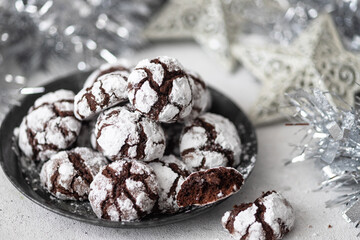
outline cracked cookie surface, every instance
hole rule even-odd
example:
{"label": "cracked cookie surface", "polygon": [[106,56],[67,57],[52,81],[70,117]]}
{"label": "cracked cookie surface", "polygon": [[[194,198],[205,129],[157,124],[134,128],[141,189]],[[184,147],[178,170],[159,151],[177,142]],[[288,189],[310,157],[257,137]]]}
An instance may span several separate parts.
{"label": "cracked cookie surface", "polygon": [[133,221],[141,218],[152,212],[153,207],[158,199],[158,183],[155,175],[152,169],[142,162],[126,160],[127,161],[116,161],[103,168],[95,178],[91,185],[89,200],[92,208],[97,217],[114,221]]}
{"label": "cracked cookie surface", "polygon": [[130,67],[131,68],[129,64],[124,62],[118,62],[116,63],[107,63],[103,64],[97,69],[91,73],[85,81],[83,88],[88,88],[92,86],[94,82],[98,80],[100,77],[106,74],[118,71],[129,71]]}
{"label": "cracked cookie surface", "polygon": [[96,148],[101,152],[109,159],[113,161],[118,160],[125,160],[123,159],[149,161],[163,156],[165,149],[165,145],[166,141],[164,132],[159,124],[145,117],[140,112],[133,110],[131,107],[125,106],[123,107],[114,107],[102,113],[98,118],[95,126]]}
{"label": "cracked cookie surface", "polygon": [[73,144],[79,134],[81,127],[81,122],[76,119],[73,112],[74,108],[73,100],[75,94],[71,91],[63,89],[48,93],[37,99],[34,104],[29,110],[27,115],[23,119],[19,128],[19,138],[18,140],[19,146],[23,153],[28,157],[35,160],[46,160],[59,151],[67,148]]}
{"label": "cracked cookie surface", "polygon": [[235,239],[250,240],[274,240],[283,238],[284,235],[292,229],[295,221],[295,214],[293,209],[289,202],[280,194],[275,191],[270,191],[265,193],[253,203],[247,203],[236,206],[235,205],[233,210],[226,212],[222,218],[222,225]]}
{"label": "cracked cookie surface", "polygon": [[99,77],[90,87],[84,88],[75,96],[74,101],[74,113],[76,118],[80,120],[85,120],[89,119],[93,117],[102,111],[113,106],[128,101],[127,92],[127,81],[129,74],[129,69],[124,69],[105,74]]}
{"label": "cracked cookie surface", "polygon": [[62,151],[52,156],[50,160],[44,163],[41,170],[40,175],[41,184],[53,195],[58,198],[64,200],[86,200],[90,189],[90,185],[95,175],[99,172],[100,168],[106,165],[107,161],[103,155],[88,148],[83,147],[79,147],[68,151]]}
{"label": "cracked cookie surface", "polygon": [[240,162],[241,142],[234,124],[224,117],[213,113],[206,113],[186,124],[180,139],[180,151],[182,159],[192,172],[222,166],[236,167]]}
{"label": "cracked cookie surface", "polygon": [[128,80],[128,94],[129,100],[136,110],[144,114],[153,120],[168,123],[174,122],[180,119],[187,117],[190,113],[192,109],[192,95],[191,86],[188,77],[180,63],[176,59],[164,56],[150,60],[146,59],[139,62],[135,68],[131,73]]}
{"label": "cracked cookie surface", "polygon": [[201,114],[205,112],[210,108],[211,104],[211,95],[209,90],[206,84],[199,74],[195,72],[187,70],[187,74],[191,85],[193,97],[193,105],[192,110],[189,115],[185,118],[185,121],[189,121],[196,118],[197,117]]}
{"label": "cracked cookie surface", "polygon": [[149,164],[153,169],[159,183],[159,199],[157,209],[162,213],[174,213],[179,210],[179,206],[177,205],[176,198],[179,191],[181,185],[189,174],[186,165],[182,161],[178,159],[173,155],[169,155],[162,158],[151,161]]}

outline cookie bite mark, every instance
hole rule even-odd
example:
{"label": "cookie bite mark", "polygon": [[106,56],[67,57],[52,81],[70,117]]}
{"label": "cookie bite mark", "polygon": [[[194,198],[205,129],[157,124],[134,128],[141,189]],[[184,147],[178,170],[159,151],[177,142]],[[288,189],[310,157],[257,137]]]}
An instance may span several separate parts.
{"label": "cookie bite mark", "polygon": [[203,171],[195,172],[189,175],[182,185],[177,197],[177,202],[179,206],[184,207],[194,205],[206,205],[227,197],[240,190],[240,189],[243,184],[244,180],[241,174],[237,170],[232,168],[219,167]]}

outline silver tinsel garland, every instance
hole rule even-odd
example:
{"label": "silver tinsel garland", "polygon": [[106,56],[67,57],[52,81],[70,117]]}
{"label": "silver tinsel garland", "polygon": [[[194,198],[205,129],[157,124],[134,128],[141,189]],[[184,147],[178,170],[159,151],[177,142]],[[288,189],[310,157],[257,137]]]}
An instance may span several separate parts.
{"label": "silver tinsel garland", "polygon": [[308,160],[316,160],[326,178],[321,184],[320,189],[329,189],[342,192],[342,195],[327,202],[328,207],[344,204],[348,207],[344,214],[345,220],[358,224],[360,221],[360,122],[360,98],[357,97],[355,107],[349,106],[344,103],[344,108],[335,108],[331,103],[331,99],[335,97],[323,92],[318,89],[313,89],[312,93],[300,90],[287,94],[291,104],[295,109],[294,119],[310,125],[305,128],[306,134],[300,145],[295,148],[300,152],[288,163],[291,163]]}

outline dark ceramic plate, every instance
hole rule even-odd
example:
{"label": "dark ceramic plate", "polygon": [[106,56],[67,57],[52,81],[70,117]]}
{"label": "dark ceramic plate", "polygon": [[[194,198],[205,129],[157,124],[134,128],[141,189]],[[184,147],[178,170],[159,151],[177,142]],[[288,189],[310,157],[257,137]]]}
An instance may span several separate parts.
{"label": "dark ceramic plate", "polygon": [[[16,127],[20,125],[22,119],[26,114],[29,108],[40,95],[27,95],[22,101],[21,105],[13,108],[7,115],[2,124],[0,131],[0,163],[5,173],[14,186],[24,195],[37,204],[53,212],[76,220],[85,222],[96,225],[108,227],[127,228],[149,227],[163,225],[185,220],[207,211],[217,204],[204,207],[191,208],[174,215],[166,215],[150,216],[140,221],[134,222],[112,222],[107,220],[99,219],[93,214],[89,203],[83,203],[57,200],[51,196],[39,186],[38,176],[33,167],[27,165],[16,153],[16,147],[13,142],[13,132]],[[241,163],[238,169],[246,179],[254,167],[256,159],[257,147],[257,143],[255,131],[252,125],[244,113],[229,99],[222,94],[211,88],[213,102],[210,111],[224,116],[230,119],[236,126],[242,142],[242,148]],[[44,90],[48,92],[60,89],[68,89],[78,93],[89,73],[76,73],[56,80],[46,85]]]}

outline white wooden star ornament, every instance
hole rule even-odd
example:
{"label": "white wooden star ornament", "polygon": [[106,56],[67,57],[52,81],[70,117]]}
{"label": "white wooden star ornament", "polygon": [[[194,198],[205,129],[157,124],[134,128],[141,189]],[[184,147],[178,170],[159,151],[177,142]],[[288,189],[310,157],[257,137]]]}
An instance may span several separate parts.
{"label": "white wooden star ornament", "polygon": [[[328,91],[333,93],[340,97],[350,105],[354,105],[354,94],[360,90],[360,86],[356,83],[360,81],[360,59],[356,54],[346,51],[343,46],[332,19],[330,15],[324,14],[315,19],[303,33],[289,46],[272,45],[253,46],[235,45],[233,48],[233,54],[242,61],[243,65],[256,77],[262,82],[263,86],[259,96],[251,111],[250,116],[256,125],[264,124],[282,120],[289,115],[290,109],[286,108],[287,104],[285,93],[301,88],[311,88],[316,87],[324,91]],[[336,104],[338,100],[332,97],[331,101]]]}
{"label": "white wooden star ornament", "polygon": [[[251,5],[255,4],[253,0],[170,0],[153,20],[149,24],[145,31],[145,36],[150,40],[174,40],[193,39],[201,45],[203,49],[215,58],[228,70],[233,70],[237,63],[231,51],[231,47],[237,36],[241,30],[245,21],[243,12]],[[274,9],[282,9],[278,2],[273,0],[269,1],[268,0],[263,2],[263,7]]]}

